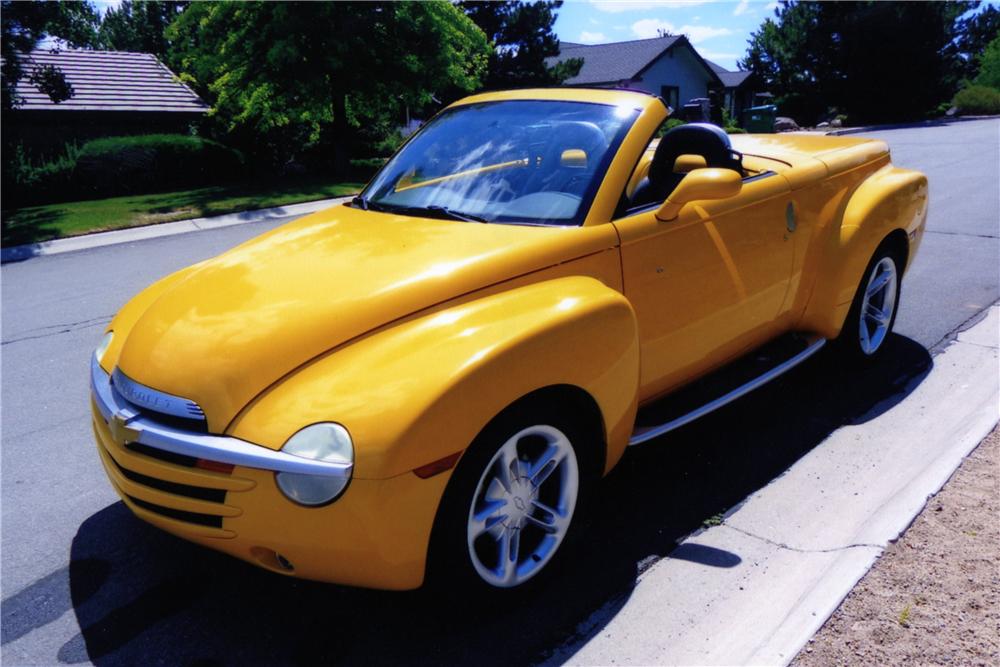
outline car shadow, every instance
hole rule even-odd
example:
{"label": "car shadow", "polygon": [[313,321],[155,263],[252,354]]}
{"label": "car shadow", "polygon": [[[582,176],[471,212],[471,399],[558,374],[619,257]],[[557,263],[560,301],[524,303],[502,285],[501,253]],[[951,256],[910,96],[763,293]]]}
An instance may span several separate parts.
{"label": "car shadow", "polygon": [[[894,334],[880,363],[863,369],[847,367],[831,352],[824,352],[765,387],[703,419],[630,451],[597,490],[587,519],[590,525],[572,559],[528,595],[463,603],[424,591],[398,593],[360,590],[288,579],[179,540],[140,522],[119,502],[87,518],[72,541],[70,565],[3,601],[3,644],[73,609],[81,631],[57,651],[60,662],[126,665],[150,661],[193,665],[359,663],[372,664],[533,663],[545,660],[562,644],[582,642],[597,634],[628,600],[638,575],[661,558],[683,559],[711,568],[738,567],[741,555],[690,543],[678,547],[678,542],[784,472],[840,426],[865,422],[899,402],[921,382],[934,363],[925,349],[912,340]],[[44,615],[17,613],[44,596],[51,608]]]}

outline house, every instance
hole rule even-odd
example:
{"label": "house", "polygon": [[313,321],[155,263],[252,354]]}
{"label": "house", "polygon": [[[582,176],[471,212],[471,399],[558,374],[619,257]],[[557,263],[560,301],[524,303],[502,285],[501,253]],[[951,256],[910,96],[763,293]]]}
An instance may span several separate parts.
{"label": "house", "polygon": [[758,78],[754,73],[745,71],[730,71],[711,61],[704,61],[716,72],[723,84],[723,105],[729,112],[733,119],[739,123],[742,110],[755,106],[768,103],[772,97],[770,93],[764,92]]}
{"label": "house", "polygon": [[[152,54],[127,52],[78,50],[36,50],[24,56],[26,76],[17,82],[15,90],[22,103],[12,111],[4,112],[3,127],[5,143],[12,138],[39,152],[62,148],[66,142],[82,142],[96,137],[156,133],[186,133],[191,124],[208,112],[210,107]],[[27,75],[33,67],[43,67],[49,65],[59,68],[75,93],[67,100],[56,103],[29,82]]]}
{"label": "house", "polygon": [[683,35],[670,35],[654,38],[604,44],[587,45],[562,41],[560,54],[547,60],[548,65],[574,58],[583,58],[583,64],[578,75],[567,80],[564,85],[607,87],[621,87],[642,90],[662,97],[671,108],[678,110],[691,99],[708,97],[712,94],[722,94],[725,106],[736,119],[741,110],[751,105],[756,91],[756,79],[750,72],[732,72],[704,59]]}

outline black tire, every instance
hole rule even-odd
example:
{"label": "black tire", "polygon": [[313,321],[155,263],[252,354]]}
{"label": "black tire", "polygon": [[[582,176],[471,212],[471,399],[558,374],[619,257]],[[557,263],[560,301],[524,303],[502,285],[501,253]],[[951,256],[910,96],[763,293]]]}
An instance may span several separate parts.
{"label": "black tire", "polygon": [[[566,409],[530,402],[513,405],[489,423],[476,438],[462,457],[443,496],[432,533],[427,574],[427,587],[450,597],[467,600],[481,599],[485,597],[513,599],[541,585],[570,553],[582,529],[587,499],[599,477],[602,463],[594,452],[600,451],[591,445],[599,434],[589,433],[579,425],[587,420],[572,419]],[[553,552],[531,577],[510,587],[499,586],[486,580],[474,564],[469,535],[471,510],[480,490],[480,484],[492,468],[491,463],[505,445],[517,434],[537,426],[554,429],[565,436],[572,448],[578,468],[578,483],[575,502],[567,530]],[[535,447],[532,433],[519,440],[519,447]],[[528,536],[534,537],[534,527],[525,525],[525,543],[529,545]],[[562,473],[557,465],[550,479]],[[481,540],[489,544],[490,536],[483,536]]]}
{"label": "black tire", "polygon": [[[899,306],[902,280],[903,260],[898,250],[885,241],[876,251],[864,271],[841,332],[836,341],[837,348],[846,359],[854,363],[870,363],[882,356],[895,322]],[[877,267],[884,268],[887,261],[892,263],[894,288],[891,292],[891,313],[888,318],[888,325],[875,344],[875,336],[866,341],[862,332],[862,310],[865,306],[867,292],[874,278]],[[866,318],[866,328],[869,332],[876,328],[872,318]],[[887,299],[890,292],[886,290],[885,296]]]}

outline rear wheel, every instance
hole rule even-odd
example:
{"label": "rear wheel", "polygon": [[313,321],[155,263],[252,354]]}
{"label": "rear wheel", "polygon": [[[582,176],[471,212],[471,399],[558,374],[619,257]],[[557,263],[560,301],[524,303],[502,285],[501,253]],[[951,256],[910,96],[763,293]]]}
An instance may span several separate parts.
{"label": "rear wheel", "polygon": [[581,500],[590,487],[591,476],[582,435],[571,421],[537,408],[528,407],[511,411],[492,422],[469,448],[457,468],[445,494],[433,536],[432,579],[462,594],[510,591],[537,581],[565,552],[578,527]]}
{"label": "rear wheel", "polygon": [[883,245],[876,253],[867,267],[838,340],[841,348],[850,356],[859,360],[875,359],[884,349],[886,340],[893,327],[897,312],[901,286],[901,261],[891,248]]}

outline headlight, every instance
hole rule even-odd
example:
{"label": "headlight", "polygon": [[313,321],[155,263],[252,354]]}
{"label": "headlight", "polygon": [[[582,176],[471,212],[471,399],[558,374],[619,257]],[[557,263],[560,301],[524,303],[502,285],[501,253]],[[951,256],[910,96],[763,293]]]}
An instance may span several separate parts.
{"label": "headlight", "polygon": [[94,352],[98,363],[102,362],[103,357],[111,343],[114,335],[112,331],[108,331],[104,336],[101,342]]}
{"label": "headlight", "polygon": [[[295,433],[282,448],[283,452],[308,459],[339,463],[352,464],[354,460],[353,445],[349,434],[343,426],[333,423],[322,423],[309,426]],[[350,475],[338,477],[282,472],[276,474],[275,479],[280,490],[290,499],[300,504],[312,506],[327,504],[335,499],[344,491],[350,480]]]}

